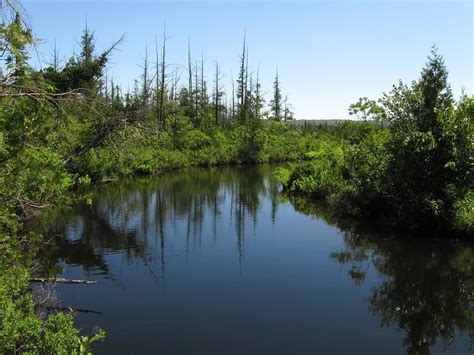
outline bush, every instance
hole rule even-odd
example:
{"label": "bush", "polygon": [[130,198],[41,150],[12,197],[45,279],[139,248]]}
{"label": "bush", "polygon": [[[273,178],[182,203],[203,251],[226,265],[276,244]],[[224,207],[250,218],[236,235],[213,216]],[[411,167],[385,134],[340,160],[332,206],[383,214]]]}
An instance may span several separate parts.
{"label": "bush", "polygon": [[471,190],[461,199],[456,202],[454,206],[454,222],[456,229],[467,234],[474,234],[474,191]]}
{"label": "bush", "polygon": [[[318,198],[323,198],[346,214],[373,216],[397,227],[439,232],[450,230],[455,230],[472,234],[474,175],[473,171],[474,109],[474,98],[465,96],[456,104],[453,99],[447,80],[447,70],[441,57],[433,50],[419,81],[413,82],[411,86],[400,84],[378,101],[361,100],[350,108],[354,112],[365,112],[389,123],[387,128],[381,128],[372,122],[346,123],[334,129],[330,138],[334,143],[316,146],[310,154],[311,162],[294,166],[289,174],[283,174],[285,186],[290,191],[309,194]],[[318,142],[327,142],[322,138]]]}
{"label": "bush", "polygon": [[[36,311],[35,301],[30,291],[28,270],[26,265],[30,264],[24,249],[19,246],[17,239],[9,236],[4,230],[0,230],[0,267],[1,271],[0,276],[0,353],[63,354],[86,354],[91,342],[104,338],[104,332],[100,331],[91,337],[79,337],[79,332],[74,326],[72,316],[60,313],[54,313],[41,318]],[[32,238],[28,238],[30,244]],[[18,252],[23,249],[22,254]]]}
{"label": "bush", "polygon": [[5,185],[6,193],[15,193],[15,199],[21,206],[40,206],[64,202],[66,199],[66,192],[71,188],[74,183],[74,176],[67,171],[65,165],[58,154],[49,149],[44,147],[38,148],[31,148],[27,147],[18,154],[17,159],[9,161],[6,168]]}

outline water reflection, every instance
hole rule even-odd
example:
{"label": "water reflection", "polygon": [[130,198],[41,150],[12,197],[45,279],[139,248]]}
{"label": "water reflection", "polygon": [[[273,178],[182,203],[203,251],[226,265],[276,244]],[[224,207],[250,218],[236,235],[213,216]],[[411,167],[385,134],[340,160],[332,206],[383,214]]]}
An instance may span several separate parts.
{"label": "water reflection", "polygon": [[403,343],[406,352],[412,354],[429,354],[431,347],[441,340],[445,351],[458,334],[465,334],[471,339],[469,352],[473,351],[474,330],[474,244],[464,241],[453,241],[413,238],[401,240],[402,236],[391,236],[387,233],[375,232],[362,225],[335,217],[325,207],[312,204],[301,198],[293,198],[292,203],[299,211],[322,218],[331,224],[336,225],[343,231],[344,243],[341,248],[330,255],[331,259],[347,267],[347,276],[358,285],[364,284],[369,268],[375,268],[381,279],[378,285],[372,287],[368,297],[370,313],[381,316],[381,327],[394,325],[405,331]]}
{"label": "water reflection", "polygon": [[[40,257],[40,274],[58,274],[65,270],[67,276],[93,278],[105,281],[87,290],[67,288],[61,290],[65,304],[98,311],[104,315],[99,318],[80,318],[90,328],[98,324],[108,331],[108,343],[99,346],[102,352],[149,352],[149,345],[158,336],[163,353],[231,353],[230,343],[234,353],[282,354],[293,353],[401,353],[427,354],[431,351],[440,352],[445,348],[456,353],[471,351],[474,337],[474,249],[471,242],[395,238],[385,231],[376,233],[352,222],[334,217],[325,208],[301,199],[282,200],[277,183],[271,177],[273,168],[244,166],[214,169],[190,169],[153,178],[145,178],[97,188],[92,206],[82,205],[58,212],[43,223],[56,240]],[[360,341],[364,335],[373,334],[370,342]],[[347,271],[347,276],[340,277],[340,267]],[[342,331],[346,341],[340,342]]]}
{"label": "water reflection", "polygon": [[[223,209],[229,211],[229,216],[225,220],[229,222],[229,233],[234,235],[237,254],[240,262],[244,261],[246,225],[251,223],[254,230],[257,224],[257,216],[262,206],[262,199],[270,199],[271,203],[271,217],[275,220],[279,187],[269,172],[273,169],[269,166],[258,168],[238,167],[211,169],[189,169],[184,172],[170,173],[154,179],[149,177],[98,188],[93,195],[93,206],[80,205],[71,210],[56,211],[50,219],[55,224],[43,223],[51,228],[47,233],[58,236],[54,243],[41,257],[42,273],[54,274],[61,270],[57,266],[60,260],[68,265],[81,265],[88,275],[100,273],[107,274],[110,270],[104,255],[120,252],[126,260],[131,263],[137,259],[150,266],[156,263],[158,258],[163,278],[166,269],[167,239],[171,235],[179,234],[178,229],[184,226],[186,242],[185,252],[188,256],[192,248],[201,248],[204,229],[212,231],[214,243],[219,238],[217,227],[222,220]],[[212,228],[204,227],[205,223],[210,223]]]}

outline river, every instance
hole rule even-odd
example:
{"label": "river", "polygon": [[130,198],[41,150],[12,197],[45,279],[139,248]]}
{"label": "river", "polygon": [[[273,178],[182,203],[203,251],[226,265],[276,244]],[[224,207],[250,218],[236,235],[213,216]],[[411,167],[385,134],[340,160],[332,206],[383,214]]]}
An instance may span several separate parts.
{"label": "river", "polygon": [[62,307],[73,307],[87,312],[76,312],[76,324],[86,333],[99,326],[107,332],[106,340],[93,347],[98,354],[371,354],[429,353],[470,354],[474,352],[474,249],[471,243],[452,238],[424,239],[371,231],[361,226],[332,219],[329,213],[302,200],[290,200],[280,195],[281,186],[271,177],[274,167],[264,165],[199,169],[189,169],[160,176],[134,179],[95,188],[91,193],[92,204],[82,203],[58,212],[45,223],[55,242],[39,256],[41,272],[68,278],[98,280],[95,285],[58,285],[57,289]]}

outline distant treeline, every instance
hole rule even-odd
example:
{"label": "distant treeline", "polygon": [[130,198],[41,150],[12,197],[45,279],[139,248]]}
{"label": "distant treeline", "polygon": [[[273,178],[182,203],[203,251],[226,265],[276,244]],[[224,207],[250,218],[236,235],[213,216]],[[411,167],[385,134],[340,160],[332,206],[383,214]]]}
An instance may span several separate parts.
{"label": "distant treeline", "polygon": [[[322,129],[328,127],[340,125],[347,122],[356,122],[358,121],[339,119],[295,119],[287,122],[288,124],[293,126],[318,128]],[[374,121],[374,123],[380,126],[384,127],[388,127],[390,124],[390,122],[380,121]]]}

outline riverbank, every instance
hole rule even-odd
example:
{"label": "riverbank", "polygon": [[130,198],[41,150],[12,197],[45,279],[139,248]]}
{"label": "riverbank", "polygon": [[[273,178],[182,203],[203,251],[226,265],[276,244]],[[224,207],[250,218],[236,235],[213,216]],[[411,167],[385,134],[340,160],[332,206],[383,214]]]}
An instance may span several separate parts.
{"label": "riverbank", "polygon": [[[407,166],[402,172],[400,159],[409,159],[414,162],[428,161],[426,157],[408,157],[392,152],[396,149],[397,132],[370,124],[361,123],[351,126],[352,135],[339,134],[319,140],[317,148],[307,154],[310,159],[304,162],[291,164],[285,168],[278,169],[276,175],[284,187],[284,193],[323,205],[339,217],[366,220],[370,220],[371,224],[428,236],[456,235],[472,239],[474,235],[474,192],[470,178],[470,167],[450,177],[449,172],[433,175],[435,170],[449,170],[449,163],[441,162],[442,167],[437,163],[426,169],[423,174],[418,168],[412,171]],[[406,154],[422,155],[420,151],[410,150]],[[452,163],[460,167],[462,162]]]}
{"label": "riverbank", "polygon": [[315,151],[308,153],[312,161],[295,165],[289,169],[284,169],[279,172],[280,179],[289,193],[302,194],[321,200],[341,214],[359,218],[369,218],[394,228],[429,233],[442,234],[452,232],[474,237],[474,97],[464,96],[455,102],[447,80],[447,70],[442,57],[434,48],[418,80],[406,85],[400,83],[378,100],[374,101],[363,98],[350,108],[351,113],[369,119],[390,123],[389,128],[382,128],[366,123],[352,126],[352,130],[345,134],[342,130],[338,137],[321,142]]}

